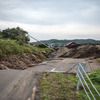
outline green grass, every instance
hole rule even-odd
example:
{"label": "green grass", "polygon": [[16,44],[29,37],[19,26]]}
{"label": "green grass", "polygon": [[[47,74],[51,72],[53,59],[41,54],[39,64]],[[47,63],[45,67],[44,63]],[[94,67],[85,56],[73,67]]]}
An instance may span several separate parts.
{"label": "green grass", "polygon": [[[78,92],[76,89],[77,83],[78,82],[78,78],[74,76],[62,74],[63,73],[52,73],[48,74],[45,73],[42,75],[42,79],[40,81],[41,85],[40,90],[41,100],[88,100],[88,98],[82,87],[81,88]],[[93,72],[89,73],[88,74],[88,75],[91,80],[96,88],[99,92],[100,94],[100,69]],[[100,98],[95,91],[87,79],[85,75],[84,74],[84,79],[85,77],[86,81],[94,95],[96,99],[96,100],[100,100]],[[88,93],[91,98],[91,100],[93,100],[93,99],[86,86],[85,87]]]}
{"label": "green grass", "polygon": [[41,85],[40,89],[41,99],[44,100],[77,100],[76,90],[77,78],[73,76],[66,75],[61,73],[54,73],[48,74],[44,73],[42,76],[42,79],[40,81]]}
{"label": "green grass", "polygon": [[32,46],[28,44],[20,45],[16,42],[18,41],[7,39],[0,39],[0,57],[4,57],[14,54],[18,54],[23,55],[25,53],[32,53],[40,55],[44,58],[46,57],[42,54],[42,52],[40,51],[44,50],[48,52],[51,51],[47,48],[42,48],[44,49],[40,48],[37,47],[33,46]]}
{"label": "green grass", "polygon": [[[90,79],[93,83],[96,88],[99,92],[100,94],[100,69],[98,70],[97,70],[94,72],[88,73],[88,75]],[[79,93],[78,96],[80,100],[88,100],[88,98],[85,93],[83,89],[81,89],[80,91],[79,89]],[[89,85],[90,89],[93,93],[96,99],[96,100],[100,100],[100,98],[97,94],[94,89],[91,85],[89,81],[87,80],[86,76],[84,76],[88,85]],[[89,92],[87,88],[85,89],[87,90],[89,95],[91,98],[91,100],[94,100]]]}

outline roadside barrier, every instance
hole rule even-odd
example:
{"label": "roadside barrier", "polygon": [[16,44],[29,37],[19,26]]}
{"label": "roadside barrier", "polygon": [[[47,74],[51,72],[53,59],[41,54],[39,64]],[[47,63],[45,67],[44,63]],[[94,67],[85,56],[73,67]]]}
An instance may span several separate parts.
{"label": "roadside barrier", "polygon": [[[81,84],[89,100],[91,100],[91,99],[86,89],[86,87],[87,87],[88,90],[93,98],[95,100],[97,99],[94,97],[94,95],[90,89],[89,86],[87,83],[83,75],[85,74],[86,75],[86,77],[98,95],[98,96],[100,96],[100,94],[97,89],[95,87],[87,74],[86,71],[85,71],[86,63],[84,62],[83,63],[80,63],[78,64],[77,74],[76,75],[79,79],[77,84],[77,90],[79,90],[81,86]],[[84,81],[85,85],[83,84],[83,81]],[[84,80],[82,81],[82,80]],[[87,86],[85,87],[85,86]]]}

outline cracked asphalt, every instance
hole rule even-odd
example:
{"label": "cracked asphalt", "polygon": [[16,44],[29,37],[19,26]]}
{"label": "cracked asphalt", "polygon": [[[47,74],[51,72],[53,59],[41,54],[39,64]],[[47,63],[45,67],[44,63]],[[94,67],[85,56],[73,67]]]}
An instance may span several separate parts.
{"label": "cracked asphalt", "polygon": [[[75,65],[80,62],[86,62],[86,71],[89,72],[90,72],[97,69],[98,68],[100,68],[100,66],[94,62],[92,63],[88,63],[88,61],[84,59],[80,59],[66,58],[58,58],[60,59],[49,60],[51,61],[46,61],[46,62],[42,64],[37,64],[39,65],[29,68],[28,68],[24,70],[16,70],[12,69],[6,70],[0,70],[0,100],[38,100],[38,96],[37,98],[35,94],[36,93],[38,84],[38,81],[41,76],[38,76],[38,73],[41,73],[42,75],[42,72],[49,71],[58,71],[65,72],[69,70],[71,70],[68,72],[74,72],[74,74],[77,70],[77,67],[79,66],[75,66],[72,70],[71,68]],[[91,67],[92,66],[94,67]]]}

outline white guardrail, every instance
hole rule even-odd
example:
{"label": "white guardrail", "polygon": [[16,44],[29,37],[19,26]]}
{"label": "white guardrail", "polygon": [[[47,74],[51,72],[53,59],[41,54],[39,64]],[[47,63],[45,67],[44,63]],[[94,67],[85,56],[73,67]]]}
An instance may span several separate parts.
{"label": "white guardrail", "polygon": [[[83,75],[85,74],[87,79],[87,78],[96,92],[100,96],[100,94],[98,91],[95,87],[90,79],[85,70],[85,67],[86,67],[86,63],[84,62],[83,63],[80,63],[78,65],[77,73],[76,76],[79,78],[78,83],[77,83],[77,90],[79,90],[80,88],[81,84],[89,100],[91,100],[91,99],[85,87],[86,86],[88,90],[93,98],[95,100],[97,99],[94,97],[94,95],[90,89]],[[84,81],[85,84],[85,86],[84,86],[83,81]],[[82,80],[84,80],[82,81]]]}

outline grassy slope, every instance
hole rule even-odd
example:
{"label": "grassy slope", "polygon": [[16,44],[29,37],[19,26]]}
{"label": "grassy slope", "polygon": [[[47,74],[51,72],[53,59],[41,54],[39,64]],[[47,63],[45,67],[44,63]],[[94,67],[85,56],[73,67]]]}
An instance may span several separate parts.
{"label": "grassy slope", "polygon": [[[48,74],[44,73],[42,76],[42,79],[40,81],[41,85],[40,89],[41,99],[44,100],[88,100],[88,98],[85,93],[82,87],[81,90],[77,91],[76,88],[78,80],[77,77],[63,74],[61,73],[54,73]],[[95,86],[99,92],[100,94],[100,70],[97,70],[97,71],[89,73],[88,74],[88,75]],[[100,100],[100,98],[92,87],[88,80],[86,79],[87,82],[91,90],[96,98],[96,100]],[[89,94],[91,98],[91,100],[93,100],[92,96]],[[88,93],[90,92],[87,89]],[[84,76],[85,78],[87,77],[85,76]]]}
{"label": "grassy slope", "polygon": [[[99,91],[100,94],[100,69],[94,72],[88,73],[88,75],[89,77],[98,91]],[[79,91],[78,97],[80,98],[80,100],[82,100],[83,97],[83,100],[88,100],[88,97],[86,95],[83,89]],[[90,88],[91,91],[93,92],[94,95],[95,96],[96,100],[100,100],[100,97],[99,97],[91,85],[90,82],[87,80],[86,76],[85,76],[86,81]],[[88,91],[88,93],[91,98],[91,100],[93,100],[92,96],[91,95],[88,90],[87,90]],[[87,88],[86,89],[87,89]]]}
{"label": "grassy slope", "polygon": [[40,81],[41,85],[40,89],[41,99],[44,100],[77,100],[76,89],[77,79],[76,77],[68,76],[64,74],[60,73],[52,73],[48,75],[47,74],[43,74],[42,77],[42,79]]}
{"label": "grassy slope", "polygon": [[44,55],[40,52],[44,50],[48,52],[51,51],[47,48],[42,48],[34,47],[28,44],[20,45],[15,41],[14,40],[6,39],[0,39],[0,57],[4,57],[14,54],[18,54],[23,55],[23,53],[33,53],[38,54],[44,57]]}

